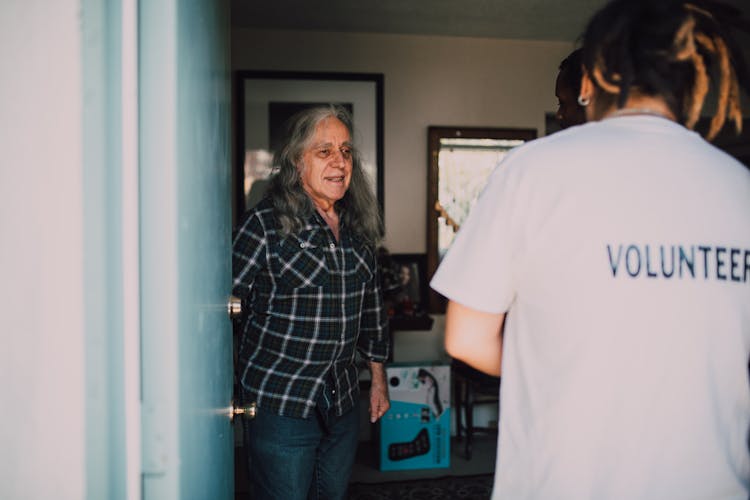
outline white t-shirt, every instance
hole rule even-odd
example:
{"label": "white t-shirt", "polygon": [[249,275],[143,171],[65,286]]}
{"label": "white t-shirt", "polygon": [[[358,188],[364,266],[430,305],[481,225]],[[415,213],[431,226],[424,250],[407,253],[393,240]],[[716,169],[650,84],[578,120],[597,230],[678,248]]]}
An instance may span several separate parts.
{"label": "white t-shirt", "polygon": [[747,377],[750,352],[750,170],[682,126],[658,117],[629,115],[575,127],[517,148],[499,165],[430,285],[452,300],[483,312],[507,313],[503,344],[500,427],[494,499],[747,499],[750,482],[748,435],[750,428],[750,388]]}

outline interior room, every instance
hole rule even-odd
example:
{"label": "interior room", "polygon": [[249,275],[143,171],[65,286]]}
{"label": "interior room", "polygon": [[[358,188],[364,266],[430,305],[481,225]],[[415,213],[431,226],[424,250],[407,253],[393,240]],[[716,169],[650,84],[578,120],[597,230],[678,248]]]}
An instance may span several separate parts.
{"label": "interior room", "polygon": [[[436,267],[437,225],[445,226],[446,217],[432,209],[436,199],[431,195],[432,169],[428,139],[434,129],[499,129],[531,132],[530,140],[558,130],[554,115],[557,108],[554,85],[559,64],[575,47],[588,15],[603,2],[585,1],[552,4],[537,2],[457,5],[450,2],[432,2],[429,6],[388,2],[362,7],[336,1],[323,13],[304,4],[288,0],[276,6],[233,3],[231,42],[235,89],[268,73],[284,78],[336,73],[350,79],[372,75],[382,76],[383,129],[383,167],[382,194],[386,233],[384,244],[391,253],[423,257],[426,282]],[[489,403],[473,408],[474,426],[488,431],[476,434],[476,455],[468,460],[464,440],[456,439],[456,419],[452,420],[451,467],[401,471],[378,471],[378,443],[363,411],[360,451],[352,481],[368,483],[458,475],[489,474],[493,472],[498,406],[491,397]],[[429,296],[424,307],[431,319],[428,327],[391,323],[394,364],[451,364],[443,346],[444,318],[440,302]],[[747,155],[748,139],[730,139],[733,155]],[[262,113],[256,108],[236,106],[235,122],[249,119],[243,113]],[[264,94],[264,88],[249,87],[249,92]],[[235,158],[235,168],[242,168],[243,160]],[[302,81],[312,87],[320,82]],[[238,495],[247,487],[239,484]]]}
{"label": "interior room", "polygon": [[[489,5],[457,8],[446,3],[412,7],[415,12],[404,12],[408,7],[384,4],[361,9],[338,1],[323,13],[312,12],[302,3],[289,2],[277,7],[244,4],[240,1],[233,5],[231,40],[232,71],[253,80],[257,71],[301,73],[382,74],[382,110],[383,190],[386,247],[393,255],[427,255],[428,224],[438,224],[434,212],[428,210],[428,128],[432,126],[519,129],[533,130],[537,136],[545,135],[546,117],[557,110],[554,84],[560,62],[574,47],[584,20],[555,5],[556,14],[538,22],[533,10],[517,6],[501,9]],[[476,433],[473,457],[467,461],[463,442],[455,440],[455,418],[451,424],[454,440],[450,468],[423,468],[419,470],[380,472],[377,463],[378,444],[363,407],[360,451],[352,481],[369,483],[457,475],[490,474],[494,469],[495,433]],[[409,325],[392,332],[394,364],[451,364],[442,344],[443,315],[435,310],[430,326],[411,329]],[[476,406],[474,424],[480,428],[497,427],[497,403]],[[238,447],[237,497],[248,489],[243,480],[244,460]],[[236,106],[235,122],[252,119],[242,114],[261,113],[258,106]],[[251,87],[242,94],[263,93],[265,88]],[[525,20],[509,24],[505,18],[520,15]],[[455,24],[434,21],[450,17],[460,20]],[[234,87],[245,85],[245,79],[235,78]],[[309,80],[302,94],[318,82]],[[493,21],[477,22],[482,17],[493,17]]]}
{"label": "interior room", "polygon": [[[370,150],[373,185],[382,208],[390,267],[403,295],[392,299],[392,364],[414,383],[449,392],[424,404],[435,415],[447,415],[450,466],[381,471],[377,464],[379,428],[368,425],[364,407],[353,485],[452,477],[482,477],[485,492],[495,465],[498,381],[479,379],[452,363],[444,348],[444,302],[427,288],[429,278],[467,209],[464,197],[452,207],[452,191],[441,184],[446,172],[470,181],[469,202],[482,186],[470,169],[448,170],[440,159],[443,152],[462,157],[488,151],[498,160],[517,141],[528,141],[555,131],[555,81],[561,60],[573,50],[586,20],[605,0],[462,0],[350,2],[219,0],[190,3],[182,0],[25,0],[0,5],[0,58],[6,67],[0,90],[0,144],[5,154],[0,171],[3,279],[0,283],[0,316],[3,428],[0,432],[0,498],[118,500],[247,499],[246,467],[235,454],[243,442],[239,422],[252,411],[235,399],[233,316],[240,305],[232,301],[232,234],[244,202],[246,138],[248,109],[239,105],[248,79],[301,84],[308,92],[332,82],[364,90],[372,125],[361,130]],[[748,159],[748,133],[723,144],[730,153]],[[447,365],[451,382],[423,371]],[[728,0],[749,14],[747,0]],[[750,37],[739,39],[750,61]],[[742,101],[743,116],[750,119],[750,102]],[[473,400],[473,410],[459,411]]]}

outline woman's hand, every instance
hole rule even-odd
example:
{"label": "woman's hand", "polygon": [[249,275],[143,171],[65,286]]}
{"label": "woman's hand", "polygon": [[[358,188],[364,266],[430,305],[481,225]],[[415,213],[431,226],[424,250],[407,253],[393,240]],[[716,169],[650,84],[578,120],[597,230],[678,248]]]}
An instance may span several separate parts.
{"label": "woman's hand", "polygon": [[370,401],[369,407],[370,422],[374,423],[386,413],[390,407],[385,369],[383,363],[378,363],[370,360],[369,365],[371,376]]}

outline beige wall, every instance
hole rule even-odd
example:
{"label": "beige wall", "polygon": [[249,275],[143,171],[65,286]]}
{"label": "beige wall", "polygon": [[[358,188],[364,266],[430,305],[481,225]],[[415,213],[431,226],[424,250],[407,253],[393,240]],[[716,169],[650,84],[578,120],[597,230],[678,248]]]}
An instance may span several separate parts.
{"label": "beige wall", "polygon": [[423,36],[251,30],[235,29],[232,34],[232,69],[237,70],[272,70],[381,73],[385,75],[384,97],[385,201],[386,245],[394,253],[420,253],[426,251],[427,127],[431,125],[517,127],[537,129],[539,136],[544,134],[544,113],[556,110],[554,83],[559,62],[573,47],[573,43]]}

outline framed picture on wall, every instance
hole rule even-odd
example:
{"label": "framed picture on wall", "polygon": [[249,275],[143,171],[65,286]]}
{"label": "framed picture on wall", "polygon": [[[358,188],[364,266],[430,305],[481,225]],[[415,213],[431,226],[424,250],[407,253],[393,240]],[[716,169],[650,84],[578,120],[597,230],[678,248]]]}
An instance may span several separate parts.
{"label": "framed picture on wall", "polygon": [[245,211],[259,201],[263,194],[269,177],[273,172],[273,157],[285,132],[288,119],[299,111],[322,104],[338,104],[346,108],[353,116],[353,141],[361,152],[365,174],[369,179],[383,214],[383,74],[335,73],[314,73],[271,71],[239,71],[235,73],[236,117],[236,137],[234,191],[235,220]]}
{"label": "framed picture on wall", "polygon": [[427,314],[428,292],[428,284],[426,270],[426,254],[391,254],[386,264],[387,268],[381,269],[382,274],[389,276],[384,285],[384,299],[391,322],[391,328],[398,330],[409,330],[430,329],[433,319]]}

